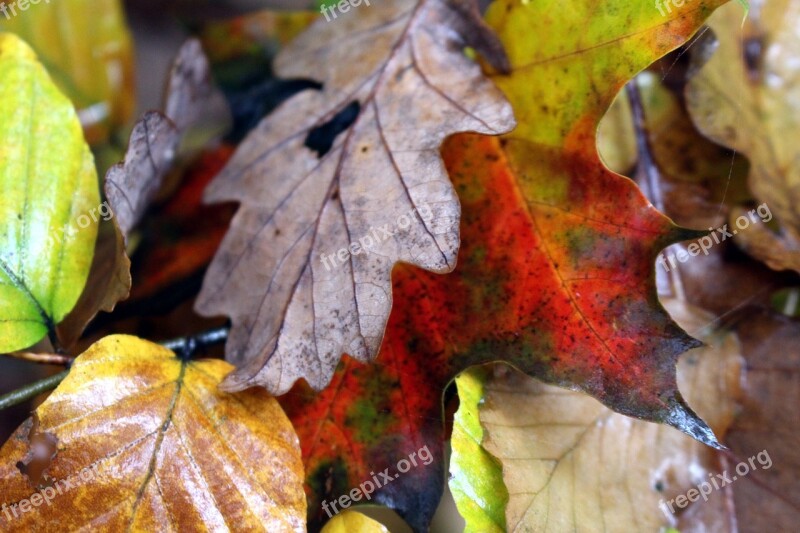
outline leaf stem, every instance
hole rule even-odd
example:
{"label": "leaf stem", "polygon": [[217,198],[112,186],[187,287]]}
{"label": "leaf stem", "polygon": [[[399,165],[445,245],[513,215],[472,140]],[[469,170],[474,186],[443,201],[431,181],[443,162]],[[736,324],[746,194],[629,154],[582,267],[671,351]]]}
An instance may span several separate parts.
{"label": "leaf stem", "polygon": [[45,364],[69,366],[74,359],[66,355],[45,353],[42,354],[30,352],[14,352],[6,354],[6,356],[40,364]]}
{"label": "leaf stem", "polygon": [[20,404],[54,388],[69,374],[69,369],[16,390],[0,397],[0,411],[14,406]]}
{"label": "leaf stem", "polygon": [[[188,360],[199,350],[225,342],[228,336],[229,326],[224,326],[189,336],[161,342],[162,346],[174,351],[182,360]],[[11,392],[0,397],[0,411],[20,404],[44,392],[54,389],[69,374],[69,370],[64,371]],[[44,359],[48,359],[50,364],[70,364],[73,360],[65,356],[58,356],[54,354],[38,354],[19,353],[7,355],[35,362],[44,362]],[[64,363],[56,363],[54,358],[63,358],[69,361]]]}
{"label": "leaf stem", "polygon": [[[635,78],[625,86],[633,117],[633,124],[636,136],[638,156],[636,180],[645,195],[659,212],[665,213],[665,204],[663,196],[661,175],[652,152],[641,95],[638,84],[638,78]],[[685,294],[681,277],[677,268],[673,268],[668,271],[670,288],[672,293],[678,300],[685,301]],[[673,246],[679,245],[668,246],[665,251],[669,250]]]}

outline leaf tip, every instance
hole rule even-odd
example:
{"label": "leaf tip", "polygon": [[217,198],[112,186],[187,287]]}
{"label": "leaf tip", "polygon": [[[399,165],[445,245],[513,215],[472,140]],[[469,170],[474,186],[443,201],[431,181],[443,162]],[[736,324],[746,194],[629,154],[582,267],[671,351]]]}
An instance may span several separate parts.
{"label": "leaf tip", "polygon": [[711,428],[679,398],[677,402],[670,411],[666,420],[668,424],[685,433],[700,442],[718,450],[727,450],[728,448],[719,442],[719,441]]}

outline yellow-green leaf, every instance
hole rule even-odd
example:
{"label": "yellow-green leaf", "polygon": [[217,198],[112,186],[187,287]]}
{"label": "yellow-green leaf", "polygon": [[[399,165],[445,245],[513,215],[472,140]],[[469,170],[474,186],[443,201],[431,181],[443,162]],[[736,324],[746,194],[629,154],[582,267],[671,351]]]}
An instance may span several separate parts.
{"label": "yellow-green leaf", "polygon": [[508,503],[508,492],[503,482],[502,465],[481,446],[484,433],[479,420],[479,407],[484,395],[483,381],[478,375],[481,369],[461,374],[456,380],[460,406],[454,417],[454,428],[451,441],[452,449],[449,486],[460,514],[466,521],[465,533],[501,533],[506,530],[505,508]]}
{"label": "yellow-green leaf", "polygon": [[99,191],[94,163],[72,104],[56,87],[30,48],[15,35],[0,33],[0,174],[0,352],[17,350],[34,344],[50,331],[72,309],[83,289],[90,268],[97,231]]}
{"label": "yellow-green leaf", "polygon": [[77,358],[67,378],[0,450],[0,477],[2,481],[0,531],[263,531],[274,532],[305,531],[306,501],[302,486],[303,472],[298,437],[276,400],[258,388],[231,395],[220,391],[217,384],[233,368],[222,360],[182,361],[171,350],[134,337],[121,335],[104,338]]}
{"label": "yellow-green leaf", "polygon": [[388,533],[388,529],[378,522],[358,512],[348,510],[335,516],[322,528],[321,533]]}
{"label": "yellow-green leaf", "polygon": [[0,14],[0,30],[14,33],[27,41],[36,52],[58,86],[72,101],[78,110],[89,141],[94,144],[105,139],[111,128],[123,125],[132,118],[135,105],[132,42],[120,0],[45,0],[38,3],[26,2],[24,12],[20,1],[5,1],[7,17]]}

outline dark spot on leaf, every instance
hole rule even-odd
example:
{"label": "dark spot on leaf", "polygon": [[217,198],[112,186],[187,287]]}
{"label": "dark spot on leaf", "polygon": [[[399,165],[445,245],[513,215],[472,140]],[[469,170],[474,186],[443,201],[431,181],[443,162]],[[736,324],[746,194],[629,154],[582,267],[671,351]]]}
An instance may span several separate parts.
{"label": "dark spot on leaf", "polygon": [[50,466],[52,460],[55,456],[57,452],[57,444],[58,440],[55,435],[48,433],[39,433],[39,422],[35,415],[28,435],[28,452],[24,458],[15,465],[21,473],[27,477],[32,487],[38,487],[43,479],[47,477],[45,473]]}
{"label": "dark spot on leaf", "polygon": [[318,157],[322,157],[329,152],[337,136],[348,129],[356,120],[360,112],[360,103],[354,100],[343,109],[329,121],[311,130],[305,140],[305,146],[318,153]]}

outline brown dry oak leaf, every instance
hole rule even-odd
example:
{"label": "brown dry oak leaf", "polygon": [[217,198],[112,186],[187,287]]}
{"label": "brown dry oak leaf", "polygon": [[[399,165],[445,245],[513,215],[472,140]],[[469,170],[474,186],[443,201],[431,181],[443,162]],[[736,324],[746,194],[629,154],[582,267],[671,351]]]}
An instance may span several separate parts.
{"label": "brown dry oak leaf", "polygon": [[225,99],[212,81],[210,65],[198,40],[190,39],[181,48],[171,68],[164,104],[165,114],[155,111],[146,112],[132,130],[124,161],[113,166],[106,173],[104,191],[113,217],[110,221],[104,216],[87,286],[73,310],[58,328],[59,338],[63,345],[70,346],[76,342],[86,326],[100,310],[112,312],[118,302],[127,298],[131,287],[130,261],[126,253],[126,242],[160,189],[167,173],[176,166],[181,143],[188,132],[209,117],[217,118],[228,112],[220,110]]}
{"label": "brown dry oak leaf", "polygon": [[400,260],[440,274],[454,270],[459,243],[460,206],[438,151],[446,136],[467,130],[489,135],[508,132],[515,124],[511,108],[499,90],[481,72],[480,66],[465,55],[465,47],[472,46],[499,70],[508,66],[500,44],[480,19],[474,2],[459,0],[388,0],[357,8],[328,22],[323,17],[280,53],[275,64],[279,77],[312,78],[322,83],[322,90],[300,93],[262,121],[207,190],[206,199],[212,202],[236,201],[242,204],[208,272],[196,307],[202,315],[230,315],[233,325],[226,349],[228,359],[240,368],[222,383],[227,391],[261,384],[277,395],[285,392],[301,377],[317,390],[326,387],[343,352],[363,362],[376,357],[391,307],[391,270]]}
{"label": "brown dry oak leaf", "polygon": [[0,532],[126,531],[305,531],[306,499],[303,490],[303,469],[298,438],[280,405],[264,391],[258,389],[232,394],[220,392],[217,384],[232,368],[222,360],[184,361],[165,348],[131,336],[117,335],[102,339],[77,358],[66,379],[0,449]]}

